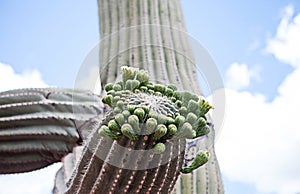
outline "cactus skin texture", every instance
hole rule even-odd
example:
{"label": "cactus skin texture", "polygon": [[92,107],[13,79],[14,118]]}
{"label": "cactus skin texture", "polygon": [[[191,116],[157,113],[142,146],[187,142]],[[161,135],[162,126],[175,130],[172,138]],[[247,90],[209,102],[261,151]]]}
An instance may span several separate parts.
{"label": "cactus skin texture", "polygon": [[[103,111],[103,105],[98,96],[86,91],[77,91],[69,89],[47,88],[37,88],[35,89],[19,89],[0,93],[0,174],[16,173],[32,171],[49,165],[55,162],[59,162],[66,155],[73,150],[74,146],[81,144],[91,129],[93,124],[97,119],[96,115],[100,115]],[[80,111],[80,115],[73,114],[75,110]]]}
{"label": "cactus skin texture", "polygon": [[[181,171],[187,171],[191,173],[181,175],[174,188],[172,193],[181,194],[199,193],[220,194],[224,193],[220,172],[213,146],[213,138],[207,138],[196,146],[209,150],[211,154],[209,161],[203,167],[193,170],[204,162],[200,154],[196,155],[195,160],[189,165],[183,164],[186,144],[185,138],[192,138],[208,133],[209,127],[203,127],[207,121],[204,117],[198,117],[203,109],[195,113],[193,107],[199,101],[198,97],[186,92],[177,92],[174,86],[168,85],[148,84],[147,71],[142,70],[124,79],[132,79],[126,84],[112,83],[107,85],[107,106],[115,107],[107,113],[101,130],[102,102],[95,106],[87,106],[85,101],[78,101],[79,113],[88,114],[82,120],[72,117],[73,110],[66,109],[65,103],[73,101],[69,97],[70,90],[62,89],[59,93],[69,93],[65,95],[58,95],[55,99],[55,106],[49,109],[42,104],[28,105],[30,111],[32,106],[38,116],[33,119],[34,113],[22,120],[17,120],[16,123],[22,123],[22,130],[33,124],[33,128],[28,127],[28,136],[20,135],[21,139],[31,147],[28,157],[18,157],[25,152],[14,144],[16,132],[6,136],[1,135],[0,147],[1,173],[23,172],[37,169],[57,161],[63,156],[63,166],[56,175],[54,193],[128,193],[132,192],[147,193],[170,193]],[[98,0],[101,41],[100,54],[100,68],[102,89],[108,82],[114,82],[120,75],[120,65],[125,64],[134,67],[146,69],[153,80],[162,83],[172,83],[182,90],[188,90],[200,95],[201,91],[198,84],[194,58],[185,31],[185,25],[179,0],[153,0],[149,1],[131,0]],[[164,107],[154,106],[150,109],[146,106],[129,105],[117,99],[118,92],[125,89],[144,103],[140,98],[146,97],[142,92],[157,99],[166,95],[169,99]],[[58,156],[49,144],[38,151],[31,148],[37,144],[30,136],[43,137],[36,130],[46,124],[51,126],[52,130],[47,132],[45,136],[51,141],[60,141],[61,145],[58,150],[62,151]],[[15,120],[14,114],[20,115],[16,112],[4,111],[6,115],[0,117],[0,131],[6,133],[13,129]],[[47,99],[49,88],[46,93],[38,91],[35,95],[29,95],[19,98],[19,102],[29,102],[34,101],[42,95],[42,99]],[[42,150],[42,154],[38,154],[37,167],[32,160],[34,153]],[[177,108],[179,114],[168,115],[168,111],[173,107]],[[129,150],[147,150],[147,154],[137,154]],[[136,167],[128,169],[118,165],[130,163]],[[6,109],[5,105],[9,101],[1,103],[0,113]],[[4,95],[23,91],[23,90],[5,92]],[[86,140],[84,146],[80,144],[82,139]],[[118,163],[111,166],[112,161],[121,161]],[[88,125],[76,125],[80,121]],[[63,109],[64,117],[58,116]],[[126,153],[119,147],[128,148]],[[12,144],[8,146],[1,146],[8,142]],[[71,135],[66,135],[67,131],[72,131]],[[52,96],[56,89],[51,89]],[[9,100],[8,96],[0,99]],[[187,148],[186,155],[191,154]],[[86,94],[82,91],[75,94]],[[2,148],[13,148],[7,151]],[[94,108],[101,111],[95,113]],[[65,156],[66,152],[74,152]],[[70,129],[66,130],[66,123]],[[146,121],[140,122],[143,117]],[[215,131],[210,127],[212,134]],[[166,108],[170,103],[172,107]],[[189,115],[188,108],[192,110]]]}
{"label": "cactus skin texture", "polygon": [[[80,161],[77,165],[73,174],[67,184],[67,193],[159,193],[170,193],[172,190],[181,171],[184,173],[189,173],[207,162],[209,156],[208,152],[199,152],[190,166],[181,169],[184,159],[184,153],[186,139],[193,139],[198,137],[197,134],[205,135],[207,133],[197,133],[208,125],[196,121],[206,119],[205,114],[211,108],[208,104],[194,95],[188,92],[179,92],[172,87],[155,84],[148,82],[149,78],[146,71],[130,67],[122,66],[122,81],[114,84],[107,84],[105,88],[107,93],[102,99],[103,103],[109,106],[109,110],[99,126],[99,128],[94,130],[87,142]],[[180,114],[179,110],[184,107],[188,110],[184,114]],[[203,112],[204,106],[209,107]],[[172,92],[166,92],[168,87]],[[191,109],[191,103],[194,103]]]}

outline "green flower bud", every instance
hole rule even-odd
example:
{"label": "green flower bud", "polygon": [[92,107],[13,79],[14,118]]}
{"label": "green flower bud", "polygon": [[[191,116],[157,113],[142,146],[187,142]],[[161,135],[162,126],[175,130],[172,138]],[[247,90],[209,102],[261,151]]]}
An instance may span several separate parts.
{"label": "green flower bud", "polygon": [[135,112],[136,106],[137,105],[128,105],[127,107],[130,113],[133,114],[134,110]]}
{"label": "green flower bud", "polygon": [[137,108],[134,110],[134,114],[137,115],[141,123],[142,122],[144,121],[145,114],[145,111],[141,108]]}
{"label": "green flower bud", "polygon": [[111,120],[110,122],[109,120],[108,126],[110,130],[114,131],[121,132],[121,128],[117,122],[115,120]]}
{"label": "green flower bud", "polygon": [[174,92],[172,89],[168,88],[165,89],[165,94],[169,97],[173,96]]}
{"label": "green flower bud", "polygon": [[171,84],[172,85],[168,85],[167,88],[172,89],[174,91],[178,90],[177,89],[177,87],[176,86]]}
{"label": "green flower bud", "polygon": [[132,92],[128,90],[123,90],[121,91],[117,91],[122,93],[121,94],[126,96],[127,95],[131,94]]}
{"label": "green flower bud", "polygon": [[148,89],[148,93],[154,95],[155,93],[155,91],[151,89]]}
{"label": "green flower bud", "polygon": [[134,84],[134,81],[136,80],[127,80],[125,85],[125,89],[128,90],[132,91],[138,87],[135,82]]}
{"label": "green flower bud", "polygon": [[111,95],[106,95],[108,96],[104,96],[102,99],[102,102],[110,106],[111,108],[113,105],[113,96]]}
{"label": "green flower bud", "polygon": [[148,83],[147,86],[148,90],[151,89],[149,90],[154,90],[154,87],[152,83]]}
{"label": "green flower bud", "polygon": [[186,117],[186,121],[190,123],[191,125],[195,124],[197,120],[197,116],[193,113],[188,113]]}
{"label": "green flower bud", "polygon": [[180,115],[178,116],[176,116],[175,121],[176,126],[181,127],[185,121],[185,117],[184,117]]}
{"label": "green flower bud", "polygon": [[203,116],[213,107],[206,101],[204,100],[206,99],[200,99],[199,102],[200,107],[200,111],[199,116]]}
{"label": "green flower bud", "polygon": [[192,100],[191,99],[188,103],[188,104],[187,108],[189,112],[195,112],[199,109],[199,105],[196,101]]}
{"label": "green flower bud", "polygon": [[167,117],[165,115],[159,114],[157,116],[157,120],[159,124],[165,124],[163,125],[167,124]]}
{"label": "green flower bud", "polygon": [[139,126],[139,120],[138,116],[134,115],[130,115],[128,118],[128,122],[133,128],[136,133],[139,134],[141,133],[141,130]]}
{"label": "green flower bud", "polygon": [[135,77],[137,73],[138,69],[136,68],[124,66],[121,67],[122,73],[122,77],[123,83],[126,83],[127,80],[133,80]]}
{"label": "green flower bud", "polygon": [[172,117],[168,116],[166,119],[167,125],[174,124],[175,122],[175,121]]}
{"label": "green flower bud", "polygon": [[142,92],[138,89],[136,89],[135,88],[134,93],[140,93]]}
{"label": "green flower bud", "polygon": [[210,129],[208,125],[205,126],[201,128],[197,131],[196,132],[196,137],[201,137],[199,136],[207,135],[210,131]]}
{"label": "green flower bud", "polygon": [[171,123],[168,127],[168,135],[170,136],[174,135],[177,131],[177,129],[176,125],[172,124]]}
{"label": "green flower bud", "polygon": [[137,74],[137,80],[139,80],[141,84],[146,85],[147,84],[149,80],[149,76],[147,71],[143,70],[140,70]]}
{"label": "green flower bud", "polygon": [[104,86],[106,87],[104,87],[106,92],[107,92],[113,89],[113,84],[111,83],[109,83]]}
{"label": "green flower bud", "polygon": [[116,122],[121,126],[125,123],[125,118],[123,114],[122,113],[118,113],[115,117]]}
{"label": "green flower bud", "polygon": [[137,80],[132,80],[132,90],[130,91],[133,91],[138,88],[139,88],[140,84],[141,83]]}
{"label": "green flower bud", "polygon": [[161,124],[159,124],[156,128],[153,138],[154,140],[158,140],[165,135],[166,135],[167,131],[167,127],[165,125]]}
{"label": "green flower bud", "polygon": [[165,91],[165,86],[160,84],[155,84],[154,86],[154,90],[157,92],[164,93]]}
{"label": "green flower bud", "polygon": [[193,129],[190,123],[186,122],[180,127],[178,127],[178,129],[176,133],[176,134],[173,135],[172,139],[176,139],[183,138],[192,139],[196,137],[196,133]]}
{"label": "green flower bud", "polygon": [[118,101],[117,102],[117,107],[121,108],[119,109],[124,109],[124,102],[120,100]]}
{"label": "green flower bud", "polygon": [[107,126],[103,125],[102,125],[98,131],[98,134],[102,136],[106,136],[107,132],[110,132],[109,128]]}
{"label": "green flower bud", "polygon": [[187,122],[182,125],[182,129],[179,131],[181,131],[183,135],[182,137],[184,137],[188,139],[192,139],[196,137],[196,130],[195,132],[192,128],[192,125],[189,123]]}
{"label": "green flower bud", "polygon": [[114,104],[115,103],[121,99],[121,97],[119,96],[114,96],[113,99]]}
{"label": "green flower bud", "polygon": [[122,113],[122,115],[123,115],[126,120],[131,114],[128,110],[124,110]]}
{"label": "green flower bud", "polygon": [[153,93],[157,96],[162,96],[162,93],[158,92]]}
{"label": "green flower bud", "polygon": [[123,110],[118,107],[115,107],[114,110],[115,113],[121,113],[122,111]]}
{"label": "green flower bud", "polygon": [[174,91],[173,97],[177,98],[176,99],[176,100],[180,100],[181,98],[181,92],[177,91],[175,93]]}
{"label": "green flower bud", "polygon": [[118,84],[114,84],[113,86],[113,90],[118,91],[122,90],[122,86]]}
{"label": "green flower bud", "polygon": [[140,89],[142,92],[147,92],[148,90],[149,89],[145,86],[141,86]]}
{"label": "green flower bud", "polygon": [[122,124],[121,130],[123,135],[124,135],[130,139],[133,140],[137,140],[138,138],[138,137],[135,133],[133,129],[130,124],[124,124],[123,126]]}
{"label": "green flower bud", "polygon": [[115,91],[115,94],[113,95],[121,97],[122,96],[124,91]]}
{"label": "green flower bud", "polygon": [[150,109],[149,108],[148,106],[144,105],[140,108],[142,108],[144,110],[145,114],[149,114]]}
{"label": "green flower bud", "polygon": [[178,99],[175,103],[177,107],[181,107],[182,106],[182,102],[179,100]]}
{"label": "green flower bud", "polygon": [[171,101],[175,103],[177,101],[177,97],[176,99],[173,95],[173,97],[171,97]]}
{"label": "green flower bud", "polygon": [[199,98],[198,97],[198,96],[189,92],[185,91],[181,92],[180,93],[181,99],[183,103],[184,106],[187,106],[189,101],[192,100],[196,101],[197,102]]}
{"label": "green flower bud", "polygon": [[190,165],[186,167],[183,167],[181,170],[182,173],[190,173],[194,170],[198,168],[208,162],[208,161],[210,154],[208,151],[201,151],[197,153],[194,159]]}
{"label": "green flower bud", "polygon": [[193,128],[196,132],[197,131],[199,130],[205,126],[206,126],[206,120],[202,117],[198,118],[197,121],[193,124]]}
{"label": "green flower bud", "polygon": [[108,127],[104,125],[102,125],[98,131],[98,134],[101,136],[105,136],[111,138],[115,140],[119,140],[121,138],[121,134],[117,134],[112,132],[109,128],[110,127]]}
{"label": "green flower bud", "polygon": [[155,130],[157,125],[157,120],[154,118],[149,118],[146,122],[146,134],[148,135],[154,133]]}
{"label": "green flower bud", "polygon": [[182,107],[179,109],[179,113],[182,115],[186,115],[188,111],[186,107],[182,106],[184,107]]}
{"label": "green flower bud", "polygon": [[152,152],[155,154],[160,154],[164,152],[166,148],[165,146],[166,145],[162,143],[158,143],[152,148]]}
{"label": "green flower bud", "polygon": [[114,96],[115,95],[115,91],[113,90],[111,90],[107,92],[107,95],[111,95]]}

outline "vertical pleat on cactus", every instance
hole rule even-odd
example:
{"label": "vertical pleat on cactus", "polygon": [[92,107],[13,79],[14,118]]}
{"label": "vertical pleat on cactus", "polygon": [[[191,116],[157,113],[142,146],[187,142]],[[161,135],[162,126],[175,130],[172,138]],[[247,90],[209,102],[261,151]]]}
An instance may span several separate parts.
{"label": "vertical pleat on cactus", "polygon": [[[61,160],[61,158],[73,150],[73,147],[77,145],[85,139],[87,135],[92,128],[94,122],[99,122],[99,115],[102,115],[103,109],[102,104],[99,97],[89,92],[66,89],[44,88],[38,89],[22,89],[9,91],[0,93],[0,174],[25,172],[30,171],[44,167]],[[80,111],[80,114],[75,114],[74,111]]]}
{"label": "vertical pleat on cactus", "polygon": [[[99,15],[100,21],[100,33],[102,41],[100,54],[101,64],[100,68],[103,75],[110,75],[106,77],[102,75],[101,79],[103,86],[109,81],[117,79],[120,75],[120,71],[114,69],[113,73],[110,68],[119,67],[124,64],[130,66],[142,68],[148,70],[150,76],[154,82],[166,84],[174,84],[180,89],[192,91],[200,96],[201,92],[197,79],[195,63],[186,30],[181,5],[179,0],[156,0],[150,1],[126,0],[122,1],[114,0],[98,0]],[[210,158],[207,164],[203,167],[189,174],[181,176],[175,187],[174,193],[224,193],[218,162],[213,147],[214,135],[213,128],[211,133],[205,140],[197,141],[197,146],[210,151]],[[114,44],[119,46],[112,51],[106,48],[113,47]],[[118,9],[118,13],[113,11]]]}
{"label": "vertical pleat on cactus", "polygon": [[[182,92],[178,91],[173,85],[166,86],[149,82],[149,76],[147,71],[137,69],[132,67],[122,66],[122,81],[114,84],[109,82],[105,87],[106,94],[102,99],[103,103],[109,106],[110,108],[98,127],[92,132],[85,145],[81,158],[76,165],[73,173],[69,180],[67,180],[66,193],[117,193],[121,191],[123,193],[170,193],[173,189],[180,172],[185,173],[190,173],[206,163],[210,154],[206,151],[198,152],[190,165],[183,167],[186,143],[186,139],[194,139],[200,136],[208,135],[209,130],[203,130],[206,132],[197,133],[208,127],[205,116],[211,107],[208,103],[196,95],[186,91]],[[180,113],[181,108],[187,110]]]}
{"label": "vertical pleat on cactus", "polygon": [[[214,128],[207,125],[211,118],[205,115],[210,106],[200,99],[201,91],[198,83],[195,62],[186,32],[180,0],[98,0],[101,42],[100,43],[100,70],[102,87],[106,90],[102,92],[102,103],[99,96],[83,91],[64,89],[22,89],[0,93],[0,174],[25,172],[41,168],[62,159],[63,166],[57,173],[53,193],[59,193],[186,193],[224,193],[218,162],[214,150]],[[194,147],[190,149],[187,139],[192,139]],[[194,159],[188,162],[186,158]],[[199,152],[199,148],[205,150]],[[205,138],[196,139],[201,136]]]}

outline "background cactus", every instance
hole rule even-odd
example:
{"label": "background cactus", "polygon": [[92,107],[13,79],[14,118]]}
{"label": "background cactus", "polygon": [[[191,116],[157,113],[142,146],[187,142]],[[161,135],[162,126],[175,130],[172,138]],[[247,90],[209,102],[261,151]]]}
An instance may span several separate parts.
{"label": "background cactus", "polygon": [[[105,119],[101,126],[102,111],[106,113],[109,109],[100,102],[95,106],[86,106],[85,101],[78,103],[84,119],[62,117],[61,122],[54,115],[59,114],[61,105],[52,107],[48,112],[55,112],[50,117],[46,108],[42,106],[36,111],[32,105],[37,115],[47,115],[34,117],[34,113],[26,117],[24,127],[45,122],[64,130],[65,125],[79,129],[79,133],[68,136],[64,135],[65,131],[58,133],[47,132],[46,136],[51,143],[59,140],[62,146],[57,149],[61,154],[55,156],[52,148],[49,152],[48,146],[42,146],[40,150],[50,154],[50,159],[43,154],[38,154],[39,159],[38,166],[31,161],[23,162],[17,169],[1,173],[23,172],[39,168],[56,161],[67,153],[72,151],[72,147],[85,140],[85,147],[75,147],[72,152],[63,158],[63,166],[56,176],[55,193],[80,193],[95,192],[99,193],[116,192],[120,189],[126,192],[134,191],[143,193],[152,192],[170,193],[175,184],[174,193],[223,193],[222,181],[213,145],[214,131],[211,127],[211,135],[206,137],[205,141],[199,139],[188,146],[184,157],[184,151],[186,143],[178,131],[178,127],[190,138],[207,134],[208,128],[199,114],[206,112],[204,106],[200,106],[204,110],[196,109],[198,113],[189,114],[188,110],[192,109],[194,104],[204,102],[198,99],[190,99],[188,92],[176,93],[173,87],[164,87],[163,85],[175,84],[180,90],[192,91],[197,94],[201,94],[197,80],[197,76],[192,53],[188,43],[179,0],[154,1],[124,0],[98,0],[100,24],[100,32],[102,37],[100,54],[101,62],[100,68],[102,89],[105,85],[109,97],[103,98],[105,103],[114,108],[105,118],[109,118],[106,126]],[[167,96],[175,98],[172,105],[181,114],[166,126],[159,123],[166,118],[156,118],[145,123],[150,134],[154,130],[153,138],[142,138],[136,135],[143,132],[137,126],[147,113],[148,108],[128,106],[128,110],[124,113],[124,103],[113,95],[124,88],[136,92],[146,92],[158,96],[164,92]],[[120,166],[107,163],[100,159],[107,156],[109,161],[123,161],[118,159],[130,159],[130,157],[122,155],[118,149],[117,144],[124,147],[153,150],[154,156],[150,154],[143,159],[157,167],[139,171],[135,169],[125,169]],[[147,71],[140,71],[138,76],[129,71],[127,77],[123,75],[123,85],[115,83],[121,76],[120,66],[125,64],[129,66],[147,70],[149,77],[153,79],[153,85],[139,85],[147,82]],[[6,166],[13,166],[16,161],[23,161],[23,157],[17,157],[17,152],[25,152],[19,148],[11,146],[11,150],[0,150],[1,157],[6,158],[8,154],[14,153],[14,162],[8,161]],[[5,116],[0,131],[10,130],[15,127],[8,121],[15,118],[14,114]],[[165,146],[164,142],[156,142],[169,135],[176,138],[176,146]],[[30,129],[30,137],[22,135],[23,141],[35,146],[40,140],[35,142],[30,138],[36,134],[35,130]],[[204,167],[191,171],[207,160],[208,152],[200,152],[196,155],[198,146],[210,152],[210,158]],[[196,154],[194,162],[186,163],[183,167],[184,158],[189,158]],[[181,167],[183,172],[191,172],[191,174],[182,175],[175,186]],[[27,96],[21,100],[35,101],[35,96]],[[72,101],[60,95],[56,101]],[[163,115],[170,116],[165,109],[157,108]],[[6,140],[13,142],[16,136],[12,133]],[[70,116],[74,111],[66,108],[65,113]],[[177,154],[173,160],[167,161],[173,152]],[[158,165],[163,158],[168,162],[163,165]],[[77,122],[83,122],[85,127],[79,128]],[[32,149],[29,156],[33,156],[36,150]],[[5,142],[1,142],[0,147],[5,147]],[[123,120],[128,123],[120,126]],[[29,122],[32,118],[36,118],[33,123]],[[147,142],[156,140],[152,145]],[[105,136],[100,139],[99,133]],[[190,122],[184,123],[185,118]],[[136,116],[140,120],[137,124]],[[134,139],[138,143],[131,143]],[[83,91],[78,93],[86,95]],[[138,162],[141,156],[137,156]],[[133,79],[136,75],[138,79]],[[70,96],[74,93],[70,91]],[[43,163],[44,159],[48,163]],[[47,99],[48,95],[43,98]],[[92,111],[99,110],[88,114]],[[111,177],[107,172],[111,173]]]}
{"label": "background cactus", "polygon": [[[154,82],[167,85],[172,84],[176,85],[179,90],[183,90],[190,91],[199,95],[201,91],[198,84],[195,64],[185,29],[184,20],[179,0],[156,0],[150,1],[128,0],[121,1],[115,0],[98,0],[100,24],[101,43],[100,52],[101,65],[100,69],[101,75],[101,82],[104,87],[107,83],[116,81],[120,76],[120,66],[125,64],[134,67],[147,70],[151,79],[152,77]],[[196,147],[200,147],[207,150],[211,153],[209,161],[201,168],[189,174],[180,176],[174,189],[174,193],[224,193],[218,162],[215,155],[213,143],[214,139],[214,131],[212,128],[210,135],[206,136],[205,140],[199,140],[191,144],[188,148],[190,148],[186,155],[187,158],[191,158],[198,151]]]}

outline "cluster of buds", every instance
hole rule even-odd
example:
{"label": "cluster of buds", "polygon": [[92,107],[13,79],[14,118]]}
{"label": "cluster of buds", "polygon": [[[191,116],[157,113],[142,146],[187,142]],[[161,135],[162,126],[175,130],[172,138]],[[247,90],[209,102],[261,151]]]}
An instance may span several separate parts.
{"label": "cluster of buds", "polygon": [[[181,138],[192,139],[208,134],[210,130],[206,120],[205,114],[212,108],[204,99],[200,98],[196,95],[186,91],[181,92],[177,90],[176,86],[172,85],[165,86],[161,84],[154,84],[149,81],[149,77],[147,71],[125,66],[122,66],[122,81],[114,84],[110,83],[105,86],[107,95],[101,100],[111,108],[103,122],[98,132],[100,135],[109,137],[115,140],[119,140],[124,136],[135,142],[141,137],[146,136],[153,139],[154,144],[152,150],[156,155],[165,151],[165,142]],[[201,152],[196,155],[195,160],[191,165],[182,169],[182,173],[187,173],[207,162],[209,156],[209,152]]]}

